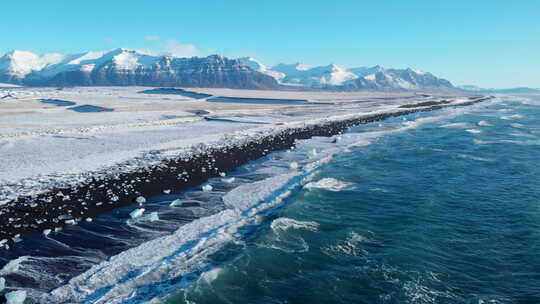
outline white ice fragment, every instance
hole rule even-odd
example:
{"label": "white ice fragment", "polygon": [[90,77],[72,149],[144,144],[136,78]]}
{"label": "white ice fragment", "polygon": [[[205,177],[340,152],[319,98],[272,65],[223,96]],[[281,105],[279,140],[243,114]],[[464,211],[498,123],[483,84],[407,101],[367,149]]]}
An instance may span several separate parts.
{"label": "white ice fragment", "polygon": [[86,217],[86,222],[91,222],[94,220],[92,218],[88,217],[87,219]]}
{"label": "white ice fragment", "polygon": [[226,175],[226,173],[225,172],[221,172],[218,174],[222,177],[225,177]]}
{"label": "white ice fragment", "polygon": [[136,198],[136,202],[139,204],[143,204],[147,201],[146,200],[143,196],[140,196]]}
{"label": "white ice fragment", "polygon": [[299,167],[298,163],[296,162],[291,162],[289,166],[290,166],[291,169],[298,169]]}
{"label": "white ice fragment", "polygon": [[235,181],[235,177],[231,177],[229,178],[223,178],[222,181],[226,183],[233,183]]}
{"label": "white ice fragment", "polygon": [[212,186],[207,184],[206,186],[205,184],[202,188],[203,191],[205,192],[209,192],[213,190],[213,187]]}
{"label": "white ice fragment", "polygon": [[18,291],[13,291],[6,294],[5,295],[6,300],[7,300],[6,304],[23,304],[27,296],[27,295],[26,291],[22,290],[16,290]]}
{"label": "white ice fragment", "polygon": [[145,209],[143,208],[138,208],[140,209],[136,209],[130,213],[130,217],[133,219],[139,217],[144,213]]}
{"label": "white ice fragment", "polygon": [[126,222],[129,224],[134,224],[142,222],[154,222],[159,220],[159,217],[157,212],[151,212],[150,214],[130,219]]}
{"label": "white ice fragment", "polygon": [[179,199],[175,199],[177,200],[172,201],[169,206],[173,207],[177,206],[181,206],[182,205],[182,201]]}
{"label": "white ice fragment", "polygon": [[163,193],[166,194],[170,194],[171,192],[171,190],[169,189],[163,190]]}
{"label": "white ice fragment", "polygon": [[5,288],[5,284],[6,280],[2,277],[0,277],[0,292],[2,292]]}
{"label": "white ice fragment", "polygon": [[65,224],[71,225],[75,225],[76,223],[76,221],[72,219],[71,220],[67,220],[63,221],[65,222]]}
{"label": "white ice fragment", "polygon": [[43,235],[45,236],[49,235],[52,231],[51,229],[46,229],[44,230],[43,231]]}
{"label": "white ice fragment", "polygon": [[61,220],[65,220],[72,219],[72,215],[70,214],[65,214],[58,216],[58,219]]}

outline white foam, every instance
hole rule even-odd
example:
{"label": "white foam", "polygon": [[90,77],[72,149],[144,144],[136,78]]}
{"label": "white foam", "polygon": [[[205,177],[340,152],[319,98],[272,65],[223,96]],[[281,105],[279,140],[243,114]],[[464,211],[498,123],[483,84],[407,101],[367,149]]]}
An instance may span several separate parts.
{"label": "white foam", "polygon": [[463,128],[461,129],[469,128],[470,126],[470,124],[462,122],[458,123],[452,123],[446,124],[439,126],[442,128]]}
{"label": "white foam", "polygon": [[352,231],[347,235],[346,239],[341,241],[334,245],[330,245],[322,251],[331,256],[339,255],[354,256],[358,256],[366,252],[365,250],[361,248],[361,243],[366,242],[367,238],[356,232]]}
{"label": "white foam", "polygon": [[477,145],[482,145],[489,144],[489,142],[477,139],[473,139],[473,143]]}
{"label": "white foam", "polygon": [[478,126],[489,127],[489,126],[493,126],[492,124],[486,121],[483,120],[478,122]]}
{"label": "white foam", "polygon": [[469,155],[465,154],[458,154],[458,157],[463,158],[470,159],[478,161],[490,162],[494,162],[493,161],[492,159],[484,158],[476,156]]}
{"label": "white foam", "polygon": [[472,134],[478,134],[482,133],[482,131],[477,129],[468,129],[466,130],[465,131]]}
{"label": "white foam", "polygon": [[341,181],[338,180],[334,178],[324,178],[316,182],[311,182],[306,185],[305,188],[310,189],[322,189],[335,192],[354,189],[354,184]]}
{"label": "white foam", "polygon": [[296,220],[289,218],[285,218],[284,217],[273,220],[271,224],[271,229],[275,231],[277,230],[300,229],[312,231],[317,231],[319,227],[319,224],[315,222],[311,221],[302,221]]}
{"label": "white foam", "polygon": [[172,234],[152,240],[134,248],[125,251],[93,267],[84,273],[70,280],[68,284],[54,290],[43,298],[51,303],[62,302],[80,302],[93,296],[97,296],[102,303],[121,303],[136,295],[137,288],[184,274],[188,273],[201,266],[203,257],[219,249],[223,244],[232,240],[238,228],[256,220],[254,214],[280,203],[284,197],[290,193],[286,188],[295,184],[290,180],[301,175],[301,171],[281,176],[272,177],[262,181],[237,187],[223,197],[225,204],[231,207],[214,215],[198,219],[181,227]]}
{"label": "white foam", "polygon": [[9,274],[14,273],[16,273],[24,262],[28,261],[31,258],[28,256],[22,256],[10,261],[1,269],[0,270],[0,276]]}
{"label": "white foam", "polygon": [[502,115],[501,119],[506,120],[511,120],[520,119],[524,117],[523,115],[519,114],[513,114],[515,115],[503,116]]}
{"label": "white foam", "polygon": [[175,199],[177,200],[173,200],[170,204],[169,206],[173,207],[177,206],[181,206],[182,205],[182,201],[179,199]]}

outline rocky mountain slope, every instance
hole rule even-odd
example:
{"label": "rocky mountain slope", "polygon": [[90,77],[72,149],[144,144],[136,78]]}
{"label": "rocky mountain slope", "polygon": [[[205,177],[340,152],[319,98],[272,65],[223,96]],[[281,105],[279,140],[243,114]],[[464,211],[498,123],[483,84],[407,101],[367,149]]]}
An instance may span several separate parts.
{"label": "rocky mountain slope", "polygon": [[127,86],[131,85],[148,86],[216,87],[263,89],[278,88],[278,83],[273,77],[253,70],[238,60],[230,59],[217,55],[205,57],[180,58],[169,56],[156,56],[132,50],[122,49],[116,49],[108,52],[90,52],[72,55],[56,57],[52,60],[47,61],[36,55],[29,53],[24,56],[13,56],[8,53],[0,58],[0,82],[40,86]]}
{"label": "rocky mountain slope", "polygon": [[451,83],[445,79],[439,78],[430,73],[411,69],[386,69],[380,66],[351,68],[347,69],[343,67],[333,64],[325,66],[311,67],[306,66],[299,63],[293,64],[279,64],[272,67],[268,67],[262,64],[255,59],[250,57],[240,58],[240,60],[256,70],[276,78],[281,84],[317,88],[322,88],[348,90],[410,90],[441,89],[446,90],[451,89],[455,89]]}
{"label": "rocky mountain slope", "polygon": [[217,55],[205,57],[180,58],[171,56],[155,55],[139,51],[124,49],[116,49],[111,51],[97,52],[89,52],[71,55],[49,54],[40,56],[26,51],[11,51],[0,58],[0,83],[18,84],[36,86],[128,86],[132,85],[145,86],[208,87],[216,87],[250,89],[274,89],[292,87],[312,89],[397,91],[406,90],[448,90],[455,89],[449,81],[437,77],[430,73],[411,69],[386,69],[380,66],[352,68],[348,69],[334,64],[324,66],[310,67],[300,64],[281,64],[269,67],[250,57],[231,59]]}

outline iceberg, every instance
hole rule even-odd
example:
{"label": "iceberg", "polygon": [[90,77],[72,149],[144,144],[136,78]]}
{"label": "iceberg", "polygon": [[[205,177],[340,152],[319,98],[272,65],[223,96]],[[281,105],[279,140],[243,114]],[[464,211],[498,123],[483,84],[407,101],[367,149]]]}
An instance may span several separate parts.
{"label": "iceberg", "polygon": [[22,290],[17,290],[19,291],[13,291],[6,294],[5,297],[7,301],[6,304],[23,304],[27,296],[27,295],[26,291]]}
{"label": "iceberg", "polygon": [[140,217],[144,213],[145,209],[143,208],[138,208],[140,209],[136,209],[129,214],[132,219]]}

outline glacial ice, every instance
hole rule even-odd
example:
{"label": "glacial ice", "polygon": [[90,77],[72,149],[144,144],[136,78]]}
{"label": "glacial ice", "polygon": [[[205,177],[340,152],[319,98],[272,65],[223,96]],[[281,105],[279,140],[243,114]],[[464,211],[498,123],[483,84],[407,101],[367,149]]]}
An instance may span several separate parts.
{"label": "glacial ice", "polygon": [[6,304],[23,304],[26,299],[27,295],[26,291],[22,290],[16,290],[18,291],[13,291],[6,294],[5,295],[6,300],[7,300]]}
{"label": "glacial ice", "polygon": [[142,216],[143,212],[144,214],[145,209],[143,208],[138,208],[140,209],[136,209],[129,214],[132,219],[134,219],[138,217]]}
{"label": "glacial ice", "polygon": [[234,182],[235,181],[235,177],[231,177],[229,178],[223,178],[222,181],[226,183],[230,183],[229,184]]}

